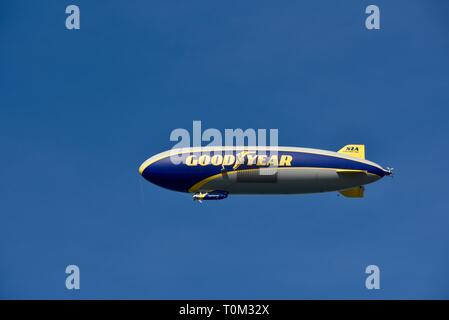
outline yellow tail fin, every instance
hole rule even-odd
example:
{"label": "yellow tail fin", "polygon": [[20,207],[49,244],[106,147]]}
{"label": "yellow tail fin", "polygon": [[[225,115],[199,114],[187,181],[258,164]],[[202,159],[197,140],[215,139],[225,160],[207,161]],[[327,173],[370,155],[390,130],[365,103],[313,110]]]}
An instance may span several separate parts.
{"label": "yellow tail fin", "polygon": [[339,191],[339,193],[346,197],[353,198],[363,198],[364,196],[364,187],[362,186],[358,186],[360,187],[355,187],[350,189],[342,190]]}
{"label": "yellow tail fin", "polygon": [[354,157],[365,159],[365,145],[361,144],[351,144],[345,146],[337,152],[340,153]]}

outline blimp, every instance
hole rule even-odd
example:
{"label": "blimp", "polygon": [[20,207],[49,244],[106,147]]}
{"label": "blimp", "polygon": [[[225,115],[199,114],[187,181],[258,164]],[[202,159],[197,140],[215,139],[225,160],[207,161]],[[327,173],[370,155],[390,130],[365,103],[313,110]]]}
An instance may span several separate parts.
{"label": "blimp", "polygon": [[144,179],[158,186],[174,191],[191,193],[193,200],[201,202],[205,200],[222,200],[231,195],[306,194],[328,192],[338,192],[342,195],[349,198],[364,198],[365,185],[378,181],[385,176],[393,175],[393,168],[385,168],[371,161],[365,159],[365,144],[351,144],[345,146],[336,152],[309,148],[270,146],[249,146],[195,147],[172,149],[155,155],[143,162],[139,168],[139,172]]}

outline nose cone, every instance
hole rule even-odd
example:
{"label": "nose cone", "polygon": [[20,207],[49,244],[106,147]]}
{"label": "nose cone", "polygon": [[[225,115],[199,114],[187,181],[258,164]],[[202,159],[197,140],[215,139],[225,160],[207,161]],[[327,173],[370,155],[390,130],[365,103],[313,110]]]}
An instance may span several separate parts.
{"label": "nose cone", "polygon": [[143,178],[152,183],[165,188],[174,189],[169,185],[172,185],[172,180],[170,177],[170,168],[161,160],[157,160],[155,161],[150,159],[144,162],[139,168],[139,172]]}
{"label": "nose cone", "polygon": [[152,161],[153,163],[152,158],[151,158],[147,160],[140,165],[139,170],[140,175],[146,179],[147,180],[151,182],[150,179],[150,168]]}
{"label": "nose cone", "polygon": [[142,176],[144,176],[143,173],[146,168],[145,163],[145,162],[141,164],[139,168],[139,174]]}
{"label": "nose cone", "polygon": [[189,187],[193,184],[190,180],[186,178],[182,171],[182,167],[174,164],[169,157],[157,155],[147,160],[141,165],[139,169],[139,173],[148,181],[161,187],[176,191],[187,192]]}
{"label": "nose cone", "polygon": [[150,165],[149,160],[151,159],[149,159],[147,160],[140,165],[139,170],[140,175],[144,177],[145,179],[145,173],[146,169],[148,169]]}
{"label": "nose cone", "polygon": [[139,172],[142,176],[145,179],[150,182],[161,186],[161,181],[164,179],[161,176],[160,168],[158,169],[157,161],[158,163],[160,156],[161,155],[156,155],[143,162],[139,168]]}

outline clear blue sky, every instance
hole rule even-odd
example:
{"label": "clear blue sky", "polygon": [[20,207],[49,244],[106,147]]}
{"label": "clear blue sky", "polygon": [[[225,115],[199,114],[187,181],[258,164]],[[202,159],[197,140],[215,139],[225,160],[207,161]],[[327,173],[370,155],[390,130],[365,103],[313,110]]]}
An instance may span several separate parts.
{"label": "clear blue sky", "polygon": [[[19,1],[2,2],[0,8],[0,298],[363,298],[449,298],[449,199],[447,180],[449,97],[449,3],[445,1],[230,1]],[[279,144],[336,150],[349,143],[366,143],[368,159],[396,169],[396,175],[368,186],[364,200],[347,199],[332,193],[302,196],[232,196],[225,201],[197,204],[188,195],[164,190],[145,181],[138,173],[139,164],[150,156],[170,148],[169,133],[177,127],[190,128],[193,120],[201,120],[206,128],[279,128]],[[365,7],[373,2],[381,8],[381,31],[367,31],[364,26]],[[81,31],[65,30],[65,7],[71,3],[81,6]],[[366,265],[375,264],[381,268],[381,290],[375,292],[364,289]],[[75,264],[81,268],[81,291],[68,291],[65,287],[65,266]]]}

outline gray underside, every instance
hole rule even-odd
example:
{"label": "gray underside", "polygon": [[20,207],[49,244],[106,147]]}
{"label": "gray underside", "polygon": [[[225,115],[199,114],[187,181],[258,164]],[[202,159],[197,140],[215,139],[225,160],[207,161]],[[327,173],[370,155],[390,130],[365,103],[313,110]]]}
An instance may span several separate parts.
{"label": "gray underside", "polygon": [[336,170],[319,169],[297,168],[299,169],[281,170],[245,171],[227,174],[223,172],[222,176],[207,183],[200,188],[200,191],[208,191],[217,190],[226,191],[232,194],[291,194],[312,193],[343,190],[367,184],[378,180],[380,177],[376,175],[363,173],[337,173]]}

